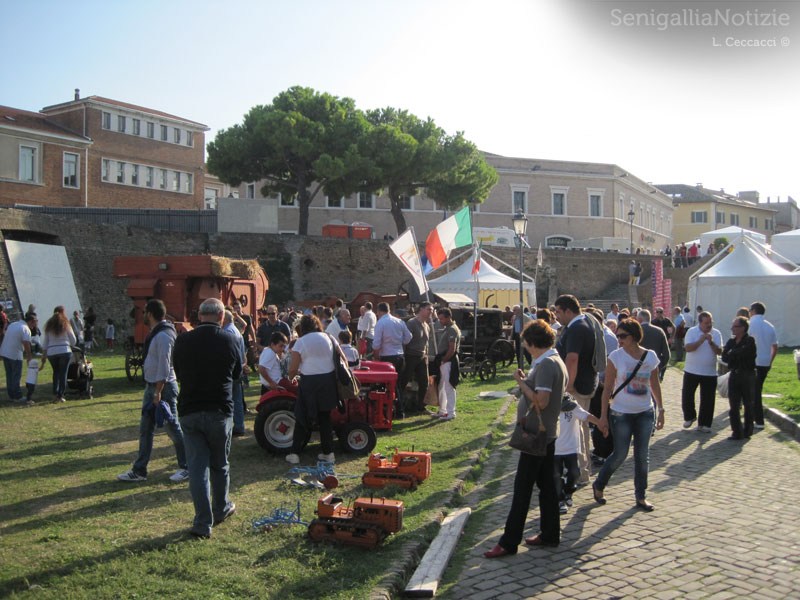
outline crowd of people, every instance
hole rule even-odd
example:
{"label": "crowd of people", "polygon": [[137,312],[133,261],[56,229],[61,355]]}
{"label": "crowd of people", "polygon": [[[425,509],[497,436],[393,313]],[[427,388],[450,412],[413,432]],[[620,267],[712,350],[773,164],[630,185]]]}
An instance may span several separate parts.
{"label": "crowd of people", "polygon": [[[590,305],[582,307],[576,297],[562,294],[550,308],[506,307],[504,313],[518,356],[531,368],[514,372],[527,407],[538,407],[548,436],[545,456],[521,453],[505,532],[496,546],[484,555],[490,558],[515,553],[522,534],[534,484],[539,488],[541,533],[525,541],[532,545],[556,546],[560,540],[559,515],[569,511],[577,488],[590,484],[595,502],[606,505],[605,489],[633,445],[635,505],[644,511],[655,510],[646,497],[650,438],[666,422],[660,384],[672,356],[685,360],[682,391],[683,427],[711,433],[719,368],[727,370],[731,440],[745,439],[764,426],[761,390],[777,351],[775,328],[765,319],[766,307],[760,301],[740,310],[733,320],[730,339],[725,342],[707,310],[674,307],[671,320],[663,308],[626,310],[614,303],[607,314]],[[393,314],[388,303],[365,303],[355,324],[346,305],[279,311],[276,305],[267,306],[258,327],[236,299],[229,308],[216,299],[205,300],[198,309],[199,326],[178,336],[162,301],[153,298],[145,307],[144,320],[150,331],[143,345],[144,390],[139,428],[139,450],[130,470],[117,476],[121,482],[146,481],[155,428],[164,425],[175,449],[177,468],[170,481],[188,481],[196,512],[191,534],[210,537],[212,526],[227,519],[237,508],[228,496],[230,438],[246,434],[244,390],[254,370],[258,375],[262,391],[289,390],[296,394],[294,438],[287,461],[296,465],[314,424],[320,429],[320,460],[335,462],[330,414],[338,403],[335,369],[337,354],[353,368],[366,358],[391,363],[398,373],[394,418],[423,412],[440,421],[455,420],[461,334],[450,309],[421,302],[406,320]],[[24,402],[20,385],[23,363],[27,359],[29,377],[49,361],[53,371],[53,389],[56,400],[63,403],[71,348],[91,341],[95,315],[69,317],[60,305],[43,326],[41,364],[35,360],[32,340],[40,325],[33,306],[20,321],[6,325],[0,352],[4,362],[9,399]],[[699,413],[695,406],[695,392],[700,387]],[[592,466],[601,468],[592,483]],[[29,384],[27,400],[34,394]]]}

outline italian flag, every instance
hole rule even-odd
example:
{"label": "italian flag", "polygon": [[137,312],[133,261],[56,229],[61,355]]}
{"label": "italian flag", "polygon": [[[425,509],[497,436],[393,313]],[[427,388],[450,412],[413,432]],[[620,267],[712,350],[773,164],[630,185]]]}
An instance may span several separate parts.
{"label": "italian flag", "polygon": [[443,264],[453,249],[472,244],[472,234],[470,208],[466,207],[440,223],[428,236],[425,246],[425,256],[423,260],[423,268],[425,275]]}

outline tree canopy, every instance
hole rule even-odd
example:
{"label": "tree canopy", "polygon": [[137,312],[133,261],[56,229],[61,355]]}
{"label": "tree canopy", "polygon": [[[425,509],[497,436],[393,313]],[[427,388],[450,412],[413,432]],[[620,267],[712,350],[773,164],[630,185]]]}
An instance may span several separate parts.
{"label": "tree canopy", "polygon": [[481,203],[498,180],[497,173],[485,161],[479,150],[460,133],[448,135],[430,119],[423,120],[403,110],[390,108],[361,112],[351,98],[340,98],[301,87],[293,87],[275,97],[271,105],[254,106],[240,124],[220,132],[208,146],[208,170],[226,183],[237,186],[244,181],[266,181],[261,194],[277,193],[296,198],[300,209],[299,234],[308,234],[309,206],[320,190],[334,199],[358,192],[387,192],[398,235],[406,229],[402,208],[402,199],[419,194],[421,188],[443,208],[457,209],[467,202]]}

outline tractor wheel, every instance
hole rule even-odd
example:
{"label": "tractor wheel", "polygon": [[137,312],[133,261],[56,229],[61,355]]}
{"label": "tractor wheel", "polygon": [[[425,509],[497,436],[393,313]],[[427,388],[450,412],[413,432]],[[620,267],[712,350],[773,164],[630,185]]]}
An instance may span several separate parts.
{"label": "tractor wheel", "polygon": [[373,450],[377,442],[376,434],[372,426],[364,422],[351,422],[343,425],[338,432],[339,441],[343,450],[348,453],[365,454]]}
{"label": "tractor wheel", "polygon": [[[254,431],[256,440],[261,447],[273,453],[286,454],[290,452],[292,447],[295,425],[294,407],[295,403],[294,399],[288,398],[277,398],[266,403],[259,411],[254,424]],[[303,446],[309,441],[307,439]]]}
{"label": "tractor wheel", "polygon": [[139,376],[143,362],[142,354],[143,355],[142,345],[135,344],[127,349],[125,359],[125,369],[127,377],[132,382],[136,381]]}
{"label": "tractor wheel", "polygon": [[492,343],[487,351],[487,357],[502,367],[510,366],[514,361],[516,357],[515,356],[514,346],[508,341],[504,339],[497,339]]}
{"label": "tractor wheel", "polygon": [[496,375],[496,364],[492,361],[487,359],[481,362],[478,371],[479,376],[482,381],[493,380]]}

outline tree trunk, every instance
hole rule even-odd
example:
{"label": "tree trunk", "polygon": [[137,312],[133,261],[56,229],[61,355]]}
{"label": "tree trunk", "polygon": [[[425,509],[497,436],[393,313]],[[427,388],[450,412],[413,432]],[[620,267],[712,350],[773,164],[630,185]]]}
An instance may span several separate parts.
{"label": "tree trunk", "polygon": [[397,230],[397,236],[399,237],[407,228],[406,222],[399,203],[400,199],[400,195],[396,193],[390,188],[389,190],[390,206],[390,212],[394,219]]}
{"label": "tree trunk", "polygon": [[312,199],[306,186],[304,177],[300,176],[297,181],[298,185],[298,192],[297,197],[299,212],[298,235],[308,235],[308,231],[309,209]]}

